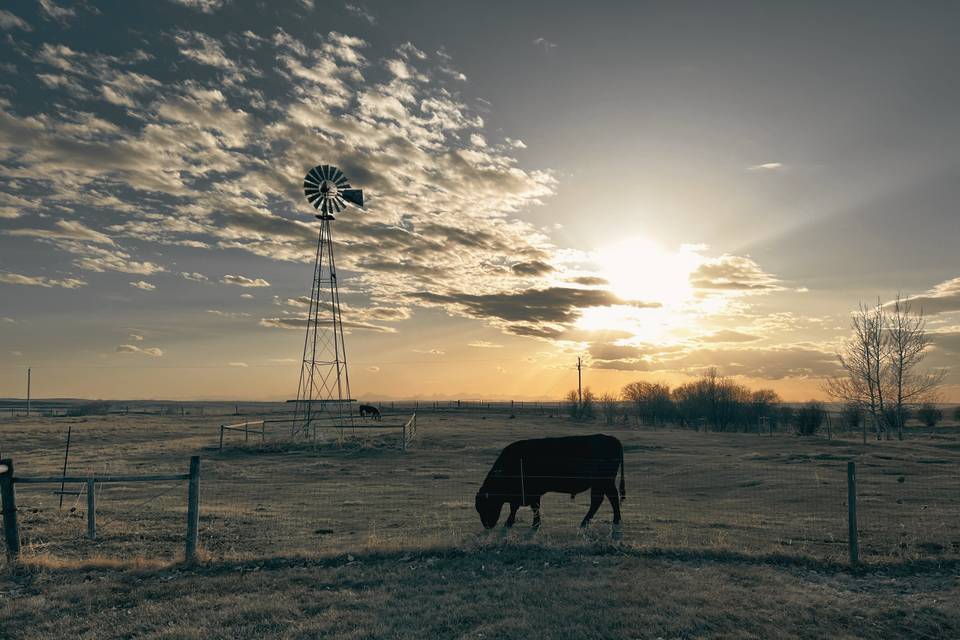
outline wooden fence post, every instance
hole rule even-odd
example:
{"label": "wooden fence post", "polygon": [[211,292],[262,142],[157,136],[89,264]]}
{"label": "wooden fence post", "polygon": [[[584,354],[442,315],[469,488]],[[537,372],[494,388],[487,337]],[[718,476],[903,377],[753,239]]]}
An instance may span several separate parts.
{"label": "wooden fence post", "polygon": [[92,477],[87,480],[87,534],[89,539],[94,540],[96,537],[96,510],[95,487],[95,481]]}
{"label": "wooden fence post", "polygon": [[856,498],[857,500],[856,477],[856,469],[854,461],[849,461],[847,465],[848,495],[848,526],[849,558],[851,567],[856,567],[859,562],[859,553]]}
{"label": "wooden fence post", "polygon": [[187,562],[192,562],[196,559],[198,543],[199,515],[200,469],[200,456],[192,456],[190,460],[190,468],[188,486],[187,534],[185,558]]}
{"label": "wooden fence post", "polygon": [[12,460],[0,460],[0,498],[2,498],[2,510],[4,534],[6,543],[7,557],[12,560],[18,559],[20,552],[20,536],[18,524],[14,482],[13,481],[14,466]]}

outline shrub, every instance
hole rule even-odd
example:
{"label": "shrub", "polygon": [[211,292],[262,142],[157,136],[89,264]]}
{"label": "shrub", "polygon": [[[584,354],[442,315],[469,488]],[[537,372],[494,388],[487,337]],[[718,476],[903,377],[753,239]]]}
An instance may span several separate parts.
{"label": "shrub", "polygon": [[609,393],[604,393],[600,398],[600,404],[603,416],[606,424],[610,425],[614,424],[618,413],[617,398]]}
{"label": "shrub", "polygon": [[809,401],[800,407],[794,414],[794,424],[797,435],[805,436],[810,435],[815,435],[818,430],[823,423],[826,415],[824,405],[818,401]]}
{"label": "shrub", "polygon": [[926,426],[931,428],[936,426],[943,419],[943,412],[934,404],[926,401],[917,411],[917,418]]}
{"label": "shrub", "polygon": [[845,427],[851,431],[856,431],[861,427],[864,417],[863,410],[860,404],[855,402],[844,404],[841,414],[842,421]]}

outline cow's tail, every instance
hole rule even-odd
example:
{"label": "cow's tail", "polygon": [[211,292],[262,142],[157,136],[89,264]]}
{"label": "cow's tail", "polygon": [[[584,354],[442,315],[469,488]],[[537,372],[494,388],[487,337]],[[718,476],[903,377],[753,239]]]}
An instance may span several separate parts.
{"label": "cow's tail", "polygon": [[621,460],[620,471],[621,475],[619,491],[621,501],[625,501],[626,497],[625,492],[625,475],[624,458],[622,444],[621,446]]}

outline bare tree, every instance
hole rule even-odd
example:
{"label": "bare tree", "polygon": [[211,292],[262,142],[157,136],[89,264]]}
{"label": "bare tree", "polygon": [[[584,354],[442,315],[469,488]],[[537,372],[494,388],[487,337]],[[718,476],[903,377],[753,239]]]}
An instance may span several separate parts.
{"label": "bare tree", "polygon": [[611,425],[615,422],[618,410],[618,402],[616,397],[609,393],[605,393],[600,396],[599,400],[604,418],[606,424]]}
{"label": "bare tree", "polygon": [[925,322],[922,310],[918,313],[913,313],[909,302],[904,300],[899,293],[885,315],[886,341],[886,357],[889,363],[890,393],[889,399],[890,409],[889,414],[896,427],[899,439],[903,441],[903,428],[909,405],[931,400],[933,395],[944,380],[945,371],[922,372],[918,370],[918,366],[923,359],[931,342],[925,331]]}
{"label": "bare tree", "polygon": [[[836,355],[845,374],[829,378],[824,385],[824,391],[833,399],[841,402],[859,404],[870,416],[879,441],[884,430],[883,415],[885,410],[884,393],[884,382],[887,376],[886,337],[884,330],[884,307],[878,302],[876,306],[867,306],[861,303],[851,319],[852,335],[844,344]],[[863,443],[867,440],[867,422],[863,422]]]}
{"label": "bare tree", "polygon": [[[918,368],[930,343],[922,313],[913,313],[910,304],[898,294],[894,302],[885,306],[878,301],[876,305],[868,307],[861,303],[851,319],[852,334],[837,354],[845,374],[827,380],[823,388],[833,399],[862,407],[869,415],[875,429],[877,438],[890,437],[889,428],[896,427],[899,438],[903,439],[903,427],[909,406],[931,399],[944,379],[945,371],[921,372]],[[866,442],[866,420],[863,424],[863,441]]]}

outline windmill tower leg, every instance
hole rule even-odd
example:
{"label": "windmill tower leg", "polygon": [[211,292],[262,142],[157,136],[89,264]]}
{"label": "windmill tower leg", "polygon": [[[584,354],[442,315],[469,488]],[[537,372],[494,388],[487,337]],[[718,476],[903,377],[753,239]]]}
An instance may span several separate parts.
{"label": "windmill tower leg", "polygon": [[322,216],[320,226],[306,324],[303,353],[294,418],[291,435],[310,435],[323,426],[341,429],[353,419],[342,319],[330,221],[333,216]]}

